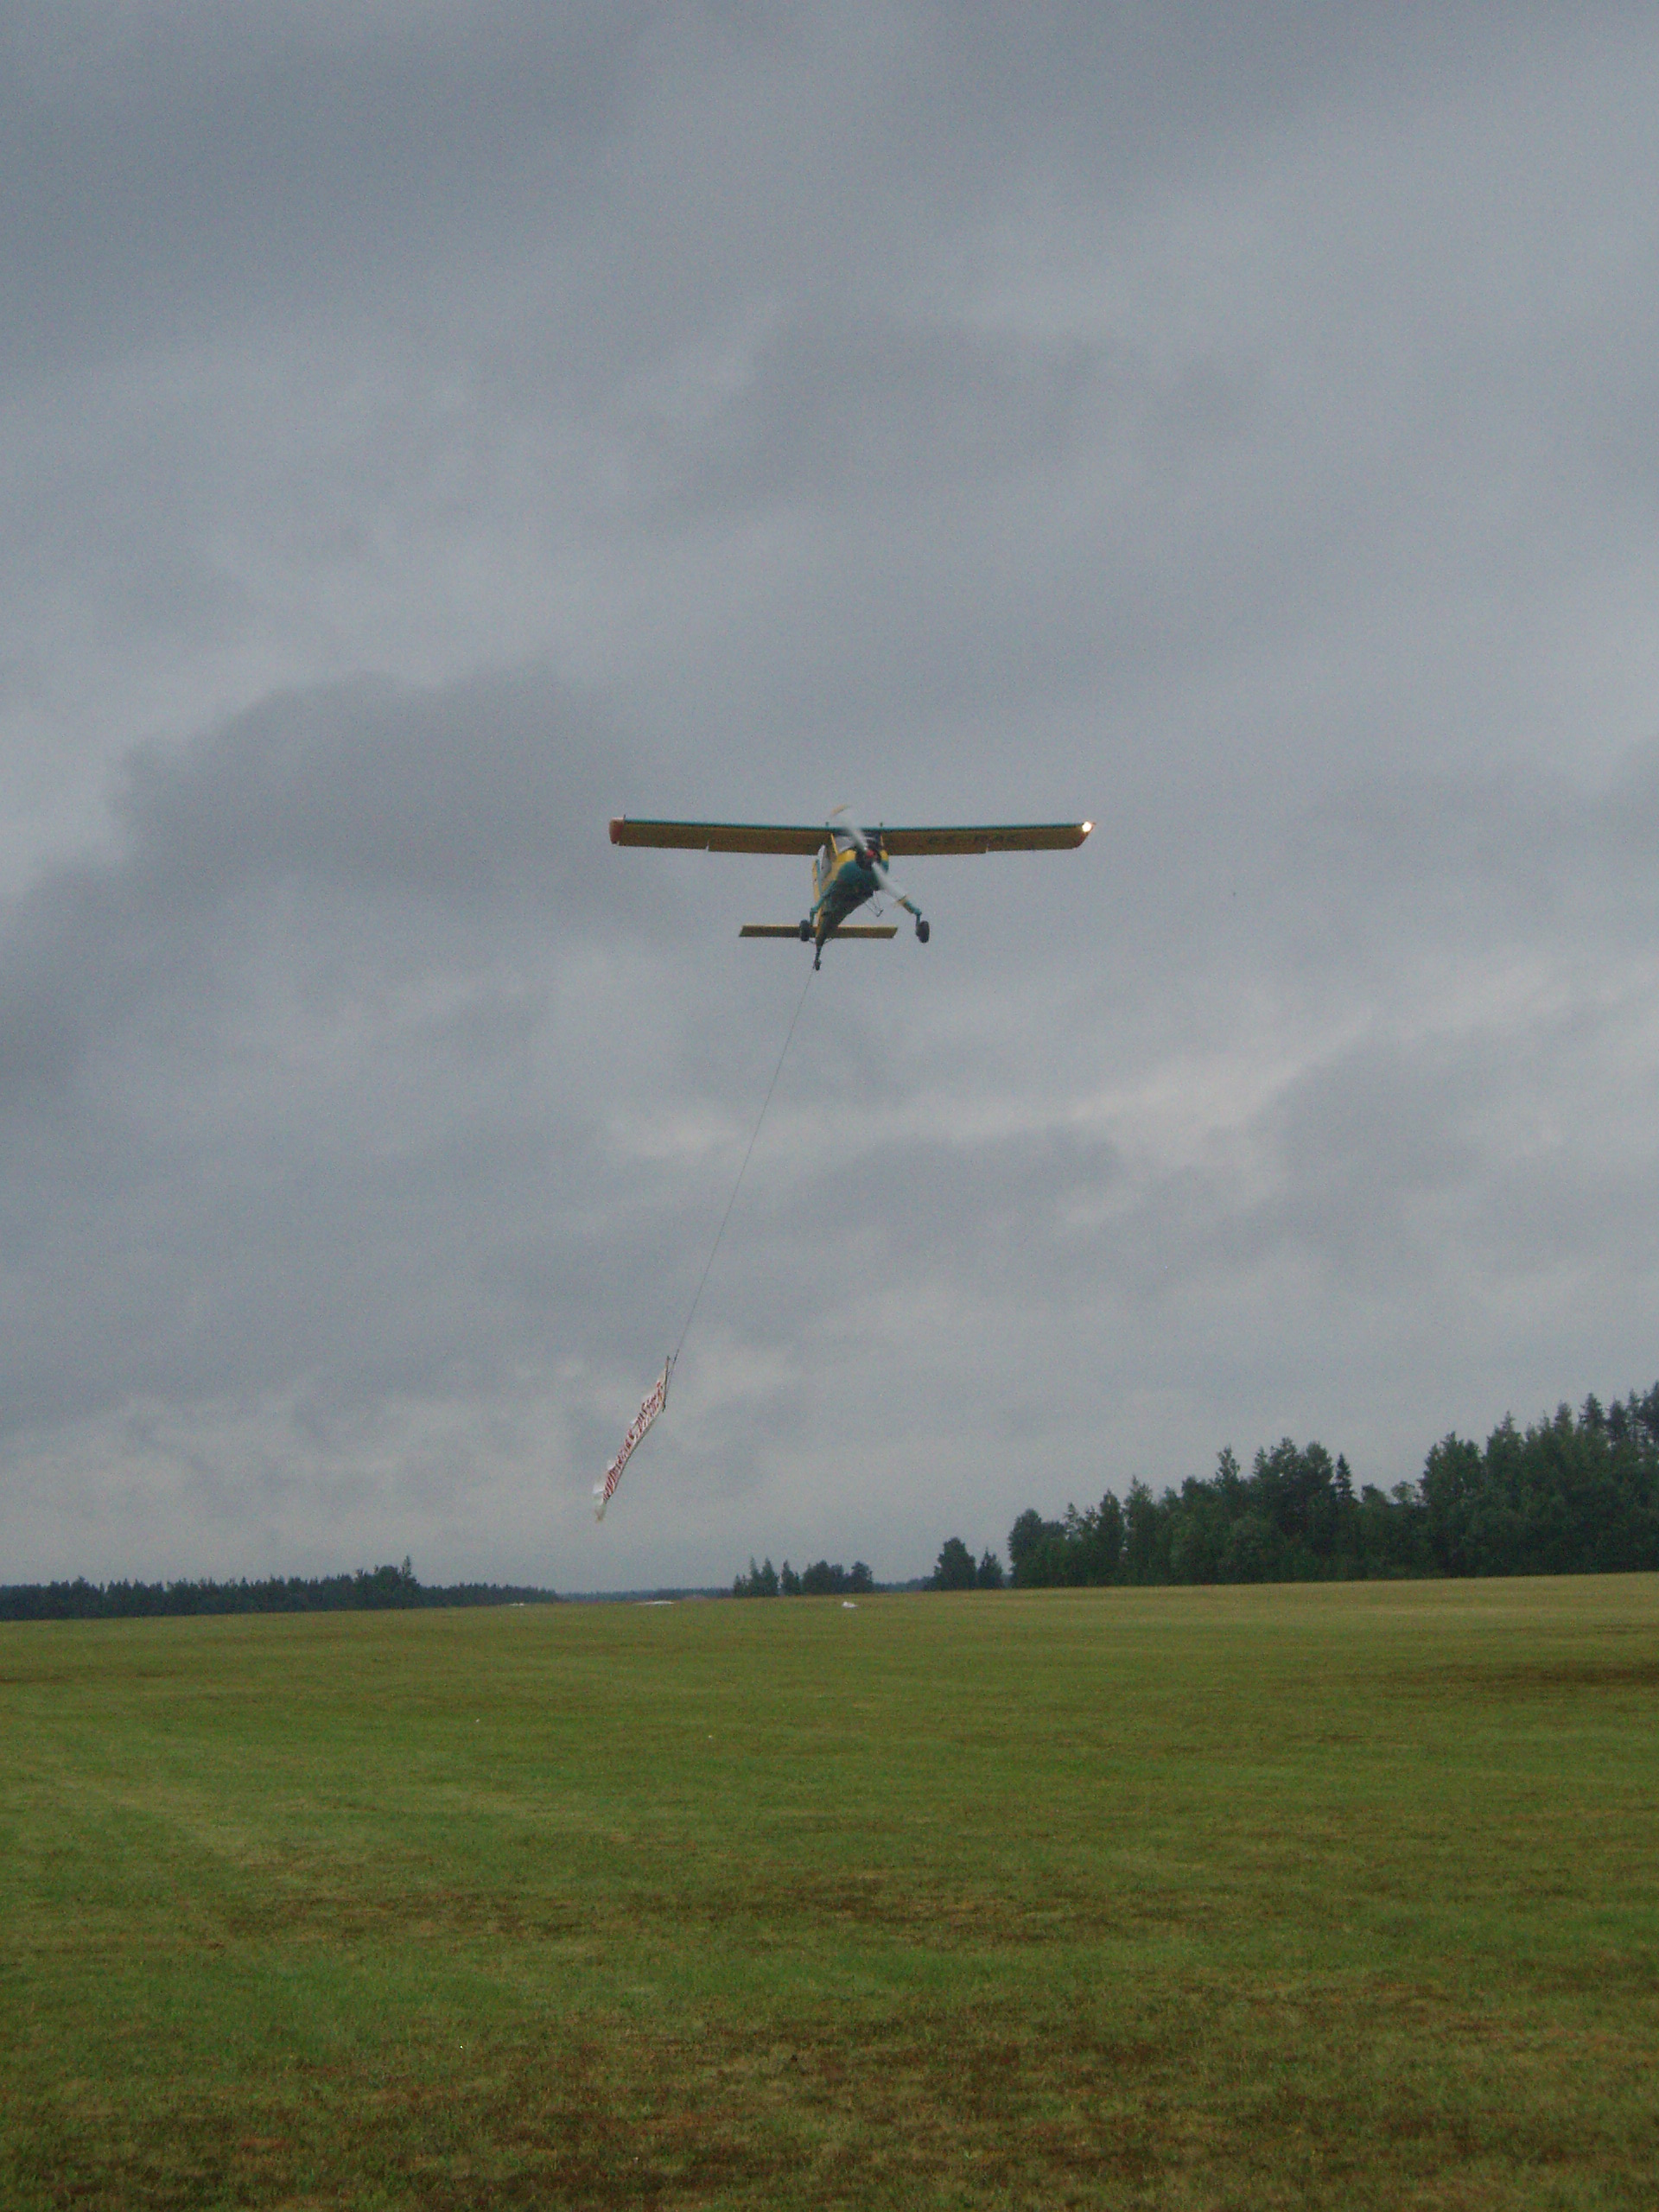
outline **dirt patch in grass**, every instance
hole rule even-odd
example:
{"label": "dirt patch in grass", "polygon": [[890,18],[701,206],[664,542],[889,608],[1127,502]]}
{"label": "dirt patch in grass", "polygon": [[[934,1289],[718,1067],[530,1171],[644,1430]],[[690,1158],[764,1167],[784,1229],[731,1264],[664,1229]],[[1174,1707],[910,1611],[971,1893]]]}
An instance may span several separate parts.
{"label": "dirt patch in grass", "polygon": [[1573,1656],[1557,1659],[1496,1659],[1484,1663],[1451,1657],[1430,1668],[1414,1667],[1393,1672],[1388,1680],[1391,1699],[1418,1712],[1426,1705],[1444,1707],[1449,1711],[1566,1695],[1659,1692],[1659,1656],[1638,1658]]}
{"label": "dirt patch in grass", "polygon": [[1638,1661],[1580,1659],[1510,1666],[1491,1671],[1486,1678],[1504,1686],[1518,1688],[1631,1688],[1659,1690],[1659,1656]]}
{"label": "dirt patch in grass", "polygon": [[[179,2096],[150,2113],[36,2109],[31,2117],[40,2152],[27,2202],[81,2212],[202,2204],[386,2203],[461,2212],[537,2206],[1106,2204],[1190,2206],[1395,2205],[1433,2187],[1446,2202],[1550,2202],[1548,2176],[1597,2171],[1603,2183],[1637,2183],[1641,2146],[1608,2138],[1583,2111],[1513,2108],[1502,2092],[1503,2035],[1429,1990],[1300,1988],[1232,2002],[1208,1985],[1160,1991],[1140,2018],[1115,2024],[1041,2006],[1013,2025],[989,2008],[919,2005],[853,2018],[822,2006],[789,2024],[709,2020],[695,2036],[664,2035],[619,2018],[583,2037],[486,2040],[441,2065],[308,2067],[246,2100]],[[1451,2101],[1423,2051],[1462,2051],[1465,2095]]]}

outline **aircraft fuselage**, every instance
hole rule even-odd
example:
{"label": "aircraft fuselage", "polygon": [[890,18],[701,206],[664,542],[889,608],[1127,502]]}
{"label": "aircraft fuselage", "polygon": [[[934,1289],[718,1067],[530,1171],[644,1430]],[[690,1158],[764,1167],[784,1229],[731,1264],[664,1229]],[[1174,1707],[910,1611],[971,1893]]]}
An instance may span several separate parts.
{"label": "aircraft fuselage", "polygon": [[868,851],[854,842],[831,836],[812,862],[814,900],[810,916],[814,934],[819,944],[860,906],[874,897],[881,887],[871,861],[885,867],[887,856],[878,836],[872,842],[874,850]]}

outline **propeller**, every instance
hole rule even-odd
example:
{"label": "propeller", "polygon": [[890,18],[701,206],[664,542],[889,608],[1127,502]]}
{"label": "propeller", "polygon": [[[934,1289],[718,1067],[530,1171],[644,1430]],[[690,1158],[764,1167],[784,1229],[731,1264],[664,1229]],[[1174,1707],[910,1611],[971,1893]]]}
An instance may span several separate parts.
{"label": "propeller", "polygon": [[853,841],[858,851],[861,861],[874,876],[882,891],[912,914],[920,925],[923,918],[919,909],[892,880],[880,859],[879,841],[872,839],[850,817],[848,806],[843,804],[833,809],[829,822],[833,824],[837,817],[842,817],[842,829]]}

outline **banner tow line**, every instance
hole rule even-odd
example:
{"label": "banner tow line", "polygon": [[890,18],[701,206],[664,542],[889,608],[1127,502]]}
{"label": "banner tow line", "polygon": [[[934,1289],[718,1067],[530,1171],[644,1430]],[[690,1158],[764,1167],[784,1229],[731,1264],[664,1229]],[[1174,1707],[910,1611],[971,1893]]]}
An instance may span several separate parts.
{"label": "banner tow line", "polygon": [[738,1173],[678,1338],[660,1376],[626,1432],[618,1453],[607,1465],[603,1480],[594,1486],[595,1519],[601,1522],[631,1453],[666,1407],[672,1374],[709,1279],[779,1078],[816,969],[809,969],[804,988],[791,1019],[741,1161]]}

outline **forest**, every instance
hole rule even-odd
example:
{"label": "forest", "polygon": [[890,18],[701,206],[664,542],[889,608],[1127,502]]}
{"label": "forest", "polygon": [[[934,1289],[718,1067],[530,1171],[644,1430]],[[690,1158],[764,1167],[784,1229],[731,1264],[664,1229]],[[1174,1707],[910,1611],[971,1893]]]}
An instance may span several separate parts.
{"label": "forest", "polygon": [[[1605,1407],[1589,1395],[1576,1414],[1567,1403],[1522,1430],[1507,1415],[1482,1446],[1449,1433],[1428,1451],[1421,1479],[1383,1491],[1355,1482],[1345,1457],[1287,1439],[1258,1451],[1247,1475],[1229,1447],[1210,1478],[1190,1478],[1158,1495],[1137,1479],[1122,1501],[1109,1490],[1097,1504],[1047,1520],[1033,1507],[1022,1511],[1008,1533],[1009,1579],[1015,1586],[1265,1582],[1390,1577],[1586,1573],[1659,1569],[1659,1387]],[[948,1590],[1001,1586],[1001,1563],[988,1550],[976,1565],[959,1537],[943,1546],[931,1586]]]}
{"label": "forest", "polygon": [[[1258,1450],[1247,1475],[1230,1447],[1220,1452],[1214,1473],[1154,1492],[1143,1480],[1053,1520],[1028,1507],[1009,1529],[1007,1569],[989,1548],[976,1560],[958,1535],[946,1539],[927,1586],[938,1589],[1264,1582],[1410,1577],[1585,1573],[1659,1570],[1659,1385],[1605,1407],[1592,1395],[1522,1429],[1507,1415],[1481,1446],[1451,1433],[1428,1450],[1421,1478],[1388,1491],[1355,1481],[1346,1457],[1287,1439]],[[321,1578],[92,1583],[85,1580],[0,1587],[0,1620],[289,1612],[554,1603],[550,1589],[479,1584],[424,1586],[404,1562]],[[861,1595],[875,1587],[870,1567],[819,1561],[800,1571],[753,1560],[732,1586],[734,1597]]]}
{"label": "forest", "polygon": [[82,1579],[41,1585],[0,1586],[0,1620],[109,1618],[556,1603],[556,1592],[544,1589],[475,1584],[430,1586],[420,1584],[407,1556],[400,1567],[389,1565],[321,1578],[271,1578],[253,1581],[179,1580],[152,1584],[122,1580],[99,1586]]}
{"label": "forest", "polygon": [[797,1573],[785,1558],[781,1569],[775,1569],[769,1557],[758,1567],[751,1554],[747,1575],[741,1573],[734,1579],[732,1594],[738,1598],[846,1595],[867,1594],[874,1589],[873,1571],[865,1562],[856,1560],[851,1568],[823,1560]]}

